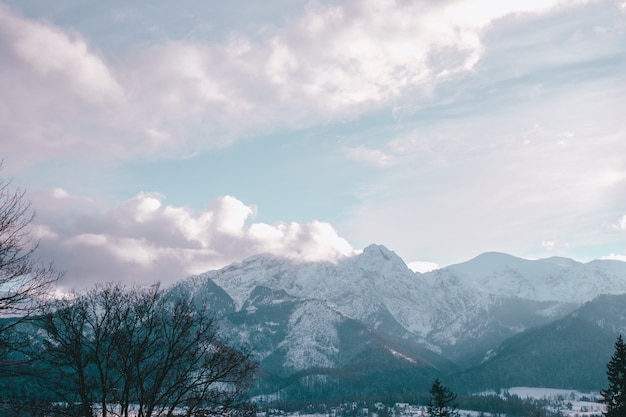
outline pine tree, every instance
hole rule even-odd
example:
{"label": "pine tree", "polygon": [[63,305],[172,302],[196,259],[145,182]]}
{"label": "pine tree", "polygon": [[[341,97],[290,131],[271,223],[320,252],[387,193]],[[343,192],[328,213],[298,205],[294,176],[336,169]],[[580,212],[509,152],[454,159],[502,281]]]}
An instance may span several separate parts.
{"label": "pine tree", "polygon": [[428,412],[431,417],[452,417],[457,415],[456,411],[458,406],[455,402],[456,396],[449,388],[442,385],[439,379],[436,379],[429,391],[430,397],[428,407]]}
{"label": "pine tree", "polygon": [[607,364],[608,388],[600,391],[603,397],[603,401],[607,407],[607,411],[603,414],[609,417],[626,417],[626,349],[621,334],[615,343],[615,350],[611,359]]}

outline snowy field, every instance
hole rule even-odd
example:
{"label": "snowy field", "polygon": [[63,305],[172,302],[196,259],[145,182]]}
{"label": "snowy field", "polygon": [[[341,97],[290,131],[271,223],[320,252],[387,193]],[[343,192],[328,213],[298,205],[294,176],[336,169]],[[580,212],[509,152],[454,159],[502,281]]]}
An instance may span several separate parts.
{"label": "snowy field", "polygon": [[[585,393],[574,390],[526,387],[513,387],[499,394],[504,398],[506,393],[517,396],[522,399],[526,399],[547,400],[549,404],[548,409],[554,412],[559,411],[562,415],[570,417],[577,417],[601,415],[606,409],[604,405],[598,402],[600,397],[598,392],[589,393]],[[495,392],[485,392],[484,395],[495,395]]]}
{"label": "snowy field", "polygon": [[[606,407],[598,402],[599,393],[586,393],[573,390],[525,387],[514,387],[499,393],[493,392],[484,392],[477,395],[499,395],[506,399],[507,394],[523,399],[546,400],[547,404],[546,410],[553,413],[558,413],[565,417],[584,417],[601,416]],[[403,403],[398,403],[390,410],[393,417],[428,417],[426,406],[420,406]],[[297,413],[281,414],[285,416],[316,417],[337,417],[341,414],[333,410],[329,413]],[[490,413],[467,410],[458,410],[458,416],[463,417],[494,417]],[[353,414],[359,417],[378,416],[377,410],[359,409]],[[259,417],[263,417],[266,413],[259,413]],[[498,417],[506,417],[500,413]]]}

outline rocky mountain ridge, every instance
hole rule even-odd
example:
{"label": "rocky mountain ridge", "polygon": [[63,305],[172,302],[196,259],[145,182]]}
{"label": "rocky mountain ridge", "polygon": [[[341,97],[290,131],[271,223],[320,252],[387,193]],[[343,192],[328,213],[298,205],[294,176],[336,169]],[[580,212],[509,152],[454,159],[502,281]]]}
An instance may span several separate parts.
{"label": "rocky mountain ridge", "polygon": [[285,378],[295,375],[329,375],[338,370],[361,372],[365,369],[412,369],[430,375],[437,373],[447,374],[480,365],[499,344],[520,333],[562,319],[596,297],[606,294],[626,294],[626,263],[617,261],[597,261],[582,263],[563,258],[528,260],[498,253],[486,253],[466,262],[423,274],[412,272],[395,253],[381,245],[370,245],[358,256],[343,259],[336,262],[301,263],[265,255],[256,256],[220,269],[201,274],[179,284],[191,289],[200,304],[219,307],[222,326],[230,338],[250,347],[262,367],[273,375]]}

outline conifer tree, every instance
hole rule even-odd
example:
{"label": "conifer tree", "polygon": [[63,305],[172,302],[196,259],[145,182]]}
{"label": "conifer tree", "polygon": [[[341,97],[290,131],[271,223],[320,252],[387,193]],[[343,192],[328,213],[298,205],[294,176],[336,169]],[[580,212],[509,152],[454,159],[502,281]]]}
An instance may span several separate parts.
{"label": "conifer tree", "polygon": [[621,334],[615,343],[615,350],[611,359],[607,364],[608,387],[600,391],[603,398],[603,402],[607,407],[607,411],[603,414],[609,417],[626,417],[626,349]]}
{"label": "conifer tree", "polygon": [[430,397],[428,407],[428,412],[431,417],[453,417],[457,415],[456,411],[458,406],[454,401],[456,400],[456,395],[449,388],[442,385],[439,379],[436,379],[430,389]]}

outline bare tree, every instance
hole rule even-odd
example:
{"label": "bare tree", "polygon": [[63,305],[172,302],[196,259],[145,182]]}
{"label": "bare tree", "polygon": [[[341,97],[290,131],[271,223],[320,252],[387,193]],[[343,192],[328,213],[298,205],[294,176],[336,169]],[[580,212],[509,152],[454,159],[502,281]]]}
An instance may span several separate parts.
{"label": "bare tree", "polygon": [[154,334],[161,343],[160,347],[145,355],[146,359],[137,369],[139,414],[143,416],[164,415],[171,416],[184,409],[186,415],[213,415],[232,412],[245,393],[255,368],[251,361],[245,355],[222,342],[217,335],[217,327],[212,316],[196,308],[191,300],[170,295],[160,300]]}
{"label": "bare tree", "polygon": [[[0,178],[0,337],[0,351],[4,356],[2,360],[2,365],[11,364],[6,358],[14,349],[17,342],[16,335],[12,330],[19,324],[36,312],[42,300],[46,299],[49,294],[51,286],[59,279],[60,275],[55,270],[53,264],[43,265],[36,255],[38,242],[32,238],[31,225],[35,214],[31,207],[30,201],[26,199],[25,191],[12,187],[12,181]],[[2,371],[6,372],[10,371],[12,367],[2,366]],[[0,161],[0,171],[3,166]]]}
{"label": "bare tree", "polygon": [[78,299],[63,303],[45,315],[40,326],[46,333],[44,358],[59,375],[53,375],[53,380],[64,380],[64,385],[57,387],[59,398],[68,404],[75,404],[80,415],[94,415],[96,409],[104,417],[110,414],[126,417],[133,414],[143,417],[184,415],[199,416],[231,413],[245,403],[245,394],[256,367],[245,355],[223,343],[217,335],[217,327],[210,313],[196,307],[190,298],[161,291],[158,287],[129,289],[116,284],[96,288]]}
{"label": "bare tree", "polygon": [[12,182],[0,177],[0,314],[4,316],[29,316],[34,310],[38,301],[49,293],[50,286],[58,280],[59,276],[52,264],[42,265],[36,255],[38,242],[32,239],[30,226],[35,214],[31,207],[30,201],[26,199],[25,191],[11,188]]}
{"label": "bare tree", "polygon": [[38,324],[47,332],[42,346],[33,345],[33,355],[46,364],[42,369],[50,369],[50,372],[42,372],[38,373],[43,386],[58,400],[68,405],[68,409],[74,409],[78,415],[93,416],[92,394],[96,387],[94,380],[89,371],[90,359],[88,355],[88,348],[84,345],[90,341],[84,334],[87,327],[87,314],[88,310],[85,302],[81,299],[57,300],[54,304],[54,314],[49,313],[40,317]]}

